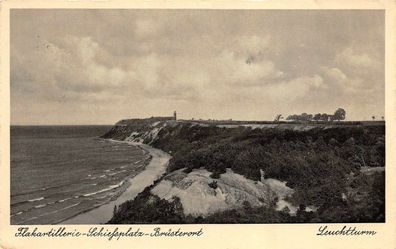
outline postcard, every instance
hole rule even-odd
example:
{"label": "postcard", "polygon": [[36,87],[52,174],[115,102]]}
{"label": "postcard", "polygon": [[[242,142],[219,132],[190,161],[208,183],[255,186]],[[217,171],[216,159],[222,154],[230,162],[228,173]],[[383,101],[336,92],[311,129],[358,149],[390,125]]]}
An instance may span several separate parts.
{"label": "postcard", "polygon": [[395,144],[396,140],[395,109],[395,1],[389,1],[208,1],[140,1],[127,3],[119,1],[10,1],[1,1],[1,171],[0,248],[9,248],[124,248],[395,248]]}

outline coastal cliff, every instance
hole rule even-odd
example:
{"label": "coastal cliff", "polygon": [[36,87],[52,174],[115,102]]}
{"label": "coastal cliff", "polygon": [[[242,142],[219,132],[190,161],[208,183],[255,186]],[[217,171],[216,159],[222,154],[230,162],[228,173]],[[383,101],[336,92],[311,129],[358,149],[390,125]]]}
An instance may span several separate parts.
{"label": "coastal cliff", "polygon": [[383,199],[384,183],[384,171],[380,170],[368,175],[362,168],[373,167],[383,169],[385,156],[385,122],[331,122],[327,123],[217,122],[178,121],[167,117],[157,118],[121,120],[102,138],[144,143],[167,152],[172,156],[165,175],[136,198],[121,205],[109,223],[179,223],[282,222],[328,222],[336,216],[343,222],[359,220],[363,222],[380,221],[384,219]]}

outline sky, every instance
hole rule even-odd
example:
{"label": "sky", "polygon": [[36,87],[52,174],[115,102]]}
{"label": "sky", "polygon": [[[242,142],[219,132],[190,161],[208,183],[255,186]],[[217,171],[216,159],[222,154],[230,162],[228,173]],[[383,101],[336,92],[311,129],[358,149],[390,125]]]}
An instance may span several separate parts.
{"label": "sky", "polygon": [[306,113],[333,113],[339,106],[346,110],[347,120],[365,120],[374,115],[379,118],[384,115],[384,12],[380,10],[69,10],[22,10],[11,10],[11,123],[20,125],[91,124],[112,124],[121,119],[157,116],[171,116],[176,109],[179,118],[253,120],[273,120],[276,114],[288,115]]}

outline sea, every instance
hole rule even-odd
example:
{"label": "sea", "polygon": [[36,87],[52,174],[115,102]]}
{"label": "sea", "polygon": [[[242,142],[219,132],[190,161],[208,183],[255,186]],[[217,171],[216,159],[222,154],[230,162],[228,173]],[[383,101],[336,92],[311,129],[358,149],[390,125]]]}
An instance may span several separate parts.
{"label": "sea", "polygon": [[128,179],[142,171],[150,159],[150,155],[139,147],[130,144],[101,139],[99,137],[109,130],[112,126],[11,126],[11,224],[56,224],[106,203],[114,199],[128,187]]}

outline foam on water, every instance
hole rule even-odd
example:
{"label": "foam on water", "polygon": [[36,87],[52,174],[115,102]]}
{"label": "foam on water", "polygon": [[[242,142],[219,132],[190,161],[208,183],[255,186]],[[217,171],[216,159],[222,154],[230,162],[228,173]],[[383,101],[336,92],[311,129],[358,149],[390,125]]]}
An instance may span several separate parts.
{"label": "foam on water", "polygon": [[62,199],[57,202],[61,203],[68,200],[73,199],[71,198],[65,198],[67,199]]}
{"label": "foam on water", "polygon": [[37,198],[28,200],[28,202],[32,202],[39,201],[44,199],[44,197],[41,197]]}
{"label": "foam on water", "polygon": [[86,196],[85,197],[94,195],[108,191],[119,187],[125,182],[123,181],[119,182],[121,183],[115,185],[111,185],[107,188],[105,188],[95,192],[85,194],[82,196]]}

